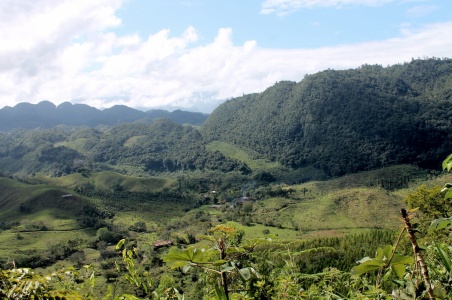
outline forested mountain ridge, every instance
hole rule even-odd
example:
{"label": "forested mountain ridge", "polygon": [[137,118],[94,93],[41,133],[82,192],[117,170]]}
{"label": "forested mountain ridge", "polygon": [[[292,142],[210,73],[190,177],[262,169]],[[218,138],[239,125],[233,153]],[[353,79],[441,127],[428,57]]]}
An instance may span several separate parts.
{"label": "forested mountain ridge", "polygon": [[[263,92],[232,99],[219,106],[199,129],[189,126],[183,126],[166,118],[150,117],[151,111],[145,113],[123,106],[118,106],[102,111],[104,119],[95,117],[101,111],[85,105],[62,104],[57,107],[48,101],[36,105],[24,104],[0,110],[0,126],[14,127],[16,121],[34,129],[11,130],[0,133],[0,173],[29,175],[38,171],[53,176],[69,174],[85,168],[94,171],[110,170],[131,175],[155,175],[159,173],[213,170],[220,172],[239,171],[248,175],[252,171],[254,178],[262,178],[283,180],[284,174],[295,182],[318,179],[399,164],[415,164],[421,167],[437,169],[440,162],[452,150],[452,59],[426,59],[384,68],[377,65],[364,65],[360,68],[340,71],[328,70],[307,76],[298,83],[286,81],[279,82]],[[222,147],[226,147],[247,153],[248,160],[228,154]],[[55,126],[57,119],[71,113],[73,117],[66,120],[66,126]],[[266,162],[265,167],[255,170],[249,164],[251,160]],[[85,125],[110,124],[114,126],[79,127],[79,122]],[[184,112],[177,112],[179,123],[184,117]],[[136,119],[144,114],[149,117]],[[164,112],[154,111],[157,115]]]}
{"label": "forested mountain ridge", "polygon": [[42,172],[51,176],[60,176],[70,174],[81,170],[98,171],[112,170],[126,174],[153,174],[165,172],[204,170],[217,170],[223,172],[238,170],[248,172],[249,168],[243,163],[227,158],[219,152],[208,152],[205,148],[202,137],[199,131],[190,126],[184,126],[165,119],[160,119],[151,124],[133,123],[122,124],[117,126],[104,128],[100,130],[95,129],[65,128],[38,129],[26,131],[14,131],[6,133],[0,133],[0,171],[9,174],[16,174],[29,175],[36,172]]}
{"label": "forested mountain ridge", "polygon": [[221,105],[209,116],[202,129],[203,134],[207,141],[221,141],[234,144],[244,148],[252,149],[265,157],[291,167],[316,166],[331,175],[337,175],[402,163],[415,163],[421,166],[436,168],[443,157],[447,155],[452,147],[451,131],[452,125],[452,59],[426,59],[384,68],[377,65],[364,65],[357,69],[339,71],[328,70],[307,76],[299,83],[285,81],[279,82],[262,93],[247,95],[227,101]]}
{"label": "forested mountain ridge", "polygon": [[95,127],[99,125],[105,125],[109,126],[132,122],[149,123],[161,118],[166,118],[180,124],[201,125],[209,115],[201,113],[190,112],[178,110],[171,112],[165,110],[155,109],[149,110],[145,112],[122,105],[116,105],[110,108],[102,110],[83,104],[73,104],[65,102],[57,106],[48,101],[43,101],[37,104],[21,103],[13,107],[5,107],[0,110],[0,131],[22,128],[22,129],[49,128],[59,125]]}

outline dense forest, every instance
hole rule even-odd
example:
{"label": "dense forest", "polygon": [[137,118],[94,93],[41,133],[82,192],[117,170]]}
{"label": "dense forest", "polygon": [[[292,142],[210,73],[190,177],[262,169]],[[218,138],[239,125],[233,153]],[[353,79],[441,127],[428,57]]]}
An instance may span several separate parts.
{"label": "dense forest", "polygon": [[254,150],[264,157],[294,168],[312,165],[334,176],[362,170],[403,163],[416,163],[424,167],[434,168],[439,165],[440,158],[445,156],[451,148],[452,102],[452,60],[447,59],[418,60],[385,68],[377,65],[364,65],[358,69],[337,71],[328,70],[307,76],[300,82],[279,82],[262,93],[249,95],[227,101],[211,114],[201,130],[208,141],[220,140]]}
{"label": "dense forest", "polygon": [[209,152],[205,149],[200,132],[190,126],[183,126],[166,119],[162,119],[150,124],[123,124],[102,131],[94,129],[70,129],[56,128],[44,130],[17,131],[0,135],[0,166],[4,173],[31,174],[35,172],[43,172],[52,176],[58,176],[70,174],[85,169],[92,171],[108,170],[114,167],[122,173],[127,173],[127,168],[133,168],[139,172],[150,174],[165,172],[204,170],[218,170],[224,172],[239,170],[243,172],[249,172],[248,167],[242,163],[227,158],[219,152]]}

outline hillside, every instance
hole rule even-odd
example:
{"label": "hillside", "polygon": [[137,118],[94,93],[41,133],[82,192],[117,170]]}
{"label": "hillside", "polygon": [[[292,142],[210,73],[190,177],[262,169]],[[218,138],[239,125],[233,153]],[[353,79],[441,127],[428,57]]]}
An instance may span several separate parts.
{"label": "hillside", "polygon": [[328,70],[307,76],[300,82],[279,82],[262,93],[247,95],[227,101],[218,107],[209,117],[202,128],[202,132],[208,143],[215,141],[236,145],[243,150],[249,149],[263,158],[294,168],[313,166],[333,176],[403,163],[412,163],[429,168],[438,168],[440,161],[452,150],[452,97],[452,59],[428,59],[387,67],[365,65],[357,69],[340,71]]}
{"label": "hillside", "polygon": [[106,127],[101,130],[94,129],[66,128],[38,129],[27,131],[17,131],[0,134],[0,169],[2,173],[29,175],[39,172],[52,176],[60,176],[77,172],[90,171],[90,172],[111,170],[125,174],[153,174],[165,172],[191,171],[198,170],[217,170],[221,172],[239,171],[248,172],[248,166],[234,159],[227,158],[218,151],[207,151],[199,131],[190,126],[184,126],[165,119],[160,119],[151,124],[133,123],[123,124],[112,127]]}
{"label": "hillside", "polygon": [[[122,174],[143,176],[185,172],[214,171],[219,173],[238,172],[252,175],[256,181],[297,183],[401,164],[412,164],[429,169],[438,169],[441,161],[452,150],[452,59],[428,59],[387,67],[365,65],[360,68],[340,71],[328,70],[307,76],[298,83],[285,81],[279,82],[262,93],[246,95],[225,102],[214,111],[200,128],[178,123],[161,117],[164,111],[142,112],[123,106],[117,106],[101,111],[83,105],[64,103],[56,107],[48,101],[36,105],[24,104],[0,110],[0,123],[12,127],[21,122],[30,128],[51,126],[61,123],[61,118],[67,118],[67,124],[50,128],[18,129],[0,133],[0,173],[28,175],[40,172],[50,176],[59,176],[80,172],[114,171]],[[197,122],[182,111],[171,112],[181,122]],[[94,128],[74,125],[88,125],[105,124]]]}
{"label": "hillside", "polygon": [[5,107],[0,110],[0,131],[22,128],[23,129],[46,128],[51,128],[59,125],[74,126],[82,126],[95,127],[101,125],[105,125],[109,126],[132,122],[151,123],[155,120],[165,118],[179,124],[201,125],[207,118],[207,114],[176,110],[172,112],[158,109],[149,110],[145,112],[122,105],[117,105],[107,109],[101,110],[82,104],[73,104],[65,102],[57,106],[48,101],[43,101],[37,104],[21,103],[13,107]]}

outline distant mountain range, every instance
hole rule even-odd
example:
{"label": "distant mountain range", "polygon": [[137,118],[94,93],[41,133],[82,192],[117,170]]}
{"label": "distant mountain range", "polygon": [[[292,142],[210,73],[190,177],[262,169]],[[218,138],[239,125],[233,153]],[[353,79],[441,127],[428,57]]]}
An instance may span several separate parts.
{"label": "distant mountain range", "polygon": [[208,114],[176,110],[172,112],[158,109],[149,110],[145,112],[122,105],[117,105],[104,110],[99,110],[93,107],[83,104],[73,104],[65,102],[57,106],[48,101],[43,101],[37,104],[21,103],[13,107],[5,107],[0,110],[0,131],[2,131],[19,128],[27,129],[40,128],[50,128],[58,125],[79,126],[85,126],[94,127],[100,125],[105,125],[109,126],[134,122],[149,123],[162,118],[166,118],[176,123],[182,124],[201,125],[207,119]]}

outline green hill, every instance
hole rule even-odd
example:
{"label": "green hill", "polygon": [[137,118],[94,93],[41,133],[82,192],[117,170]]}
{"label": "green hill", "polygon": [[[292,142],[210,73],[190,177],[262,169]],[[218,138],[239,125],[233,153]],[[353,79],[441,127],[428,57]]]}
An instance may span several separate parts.
{"label": "green hill", "polygon": [[52,264],[56,259],[61,259],[98,241],[96,234],[97,229],[103,227],[113,228],[118,232],[126,232],[128,227],[142,220],[153,226],[159,221],[179,216],[191,205],[191,201],[186,201],[173,192],[177,181],[169,179],[149,177],[145,178],[126,176],[112,172],[87,173],[78,173],[65,176],[49,178],[41,174],[29,178],[15,179],[0,176],[0,265],[12,259],[20,265],[36,266]]}
{"label": "green hill", "polygon": [[190,126],[179,125],[168,120],[160,120],[150,124],[124,124],[113,127],[106,127],[101,130],[81,128],[67,128],[37,129],[29,131],[16,131],[5,134],[0,133],[0,169],[7,174],[29,175],[40,172],[50,176],[57,177],[87,170],[92,172],[109,170],[132,175],[152,175],[171,172],[179,172],[201,170],[216,170],[220,172],[240,171],[246,173],[250,170],[245,164],[233,159],[226,157],[218,151],[207,151],[202,136],[198,130]]}
{"label": "green hill", "polygon": [[85,174],[79,173],[71,174],[66,176],[50,178],[39,174],[35,177],[41,181],[53,184],[58,186],[67,188],[72,190],[82,188],[86,188],[91,185],[93,189],[104,192],[111,192],[115,189],[119,189],[123,191],[136,192],[158,192],[165,188],[169,188],[175,185],[175,181],[169,179],[153,177],[148,177],[144,178],[128,176],[113,172],[107,172],[100,172]]}
{"label": "green hill", "polygon": [[261,93],[248,95],[226,101],[211,114],[201,130],[208,142],[220,142],[232,144],[245,151],[257,152],[262,158],[277,162],[289,167],[298,168],[306,166],[313,166],[334,176],[398,164],[411,163],[430,168],[438,168],[440,161],[449,153],[452,146],[451,130],[452,122],[452,59],[428,59],[387,67],[365,65],[357,69],[340,71],[328,70],[307,76],[299,83],[283,81],[278,83]]}
{"label": "green hill", "polygon": [[63,229],[68,229],[68,222],[72,224],[71,229],[81,228],[76,222],[77,217],[79,217],[83,209],[83,199],[75,194],[71,194],[71,190],[61,187],[45,184],[30,184],[22,183],[12,179],[0,177],[0,213],[0,218],[3,223],[7,223],[16,222],[20,224],[24,223],[39,223],[47,229],[61,229],[60,227],[64,227]]}

